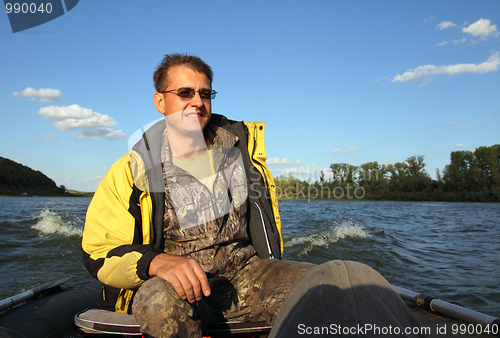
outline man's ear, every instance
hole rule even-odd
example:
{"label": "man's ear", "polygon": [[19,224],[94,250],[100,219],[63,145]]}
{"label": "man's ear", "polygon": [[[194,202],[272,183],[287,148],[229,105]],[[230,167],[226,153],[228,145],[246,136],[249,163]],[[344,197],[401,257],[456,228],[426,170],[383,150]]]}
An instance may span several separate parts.
{"label": "man's ear", "polygon": [[165,105],[165,101],[163,95],[163,94],[156,92],[153,97],[153,101],[156,108],[160,113],[164,115],[165,109],[164,111]]}

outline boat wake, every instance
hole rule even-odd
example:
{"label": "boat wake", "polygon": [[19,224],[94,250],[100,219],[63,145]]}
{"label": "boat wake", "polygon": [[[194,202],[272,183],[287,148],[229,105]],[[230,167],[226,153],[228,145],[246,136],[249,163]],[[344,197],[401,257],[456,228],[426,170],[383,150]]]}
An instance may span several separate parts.
{"label": "boat wake", "polygon": [[310,234],[289,238],[285,238],[284,243],[284,248],[296,248],[300,250],[299,256],[307,255],[314,247],[326,247],[343,239],[348,238],[368,238],[372,237],[363,227],[355,224],[351,221],[343,221],[340,225],[334,226],[328,229],[323,229]]}
{"label": "boat wake", "polygon": [[37,220],[37,223],[30,228],[38,231],[44,235],[57,235],[70,237],[71,236],[77,236],[81,237],[83,233],[83,226],[84,222],[78,217],[73,215],[69,215],[62,213],[58,214],[54,212],[47,208],[44,208],[38,216],[32,217]]}

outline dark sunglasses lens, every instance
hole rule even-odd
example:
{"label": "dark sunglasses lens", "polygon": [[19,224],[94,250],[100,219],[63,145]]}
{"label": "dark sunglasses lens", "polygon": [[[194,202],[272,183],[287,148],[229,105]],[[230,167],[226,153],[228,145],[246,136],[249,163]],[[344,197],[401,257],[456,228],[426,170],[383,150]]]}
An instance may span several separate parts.
{"label": "dark sunglasses lens", "polygon": [[188,88],[181,88],[180,90],[179,88],[177,92],[178,96],[179,96],[183,98],[190,98],[194,97],[194,93],[195,93],[194,89]]}
{"label": "dark sunglasses lens", "polygon": [[211,99],[212,97],[212,91],[208,90],[201,90],[200,93],[200,97],[203,99]]}

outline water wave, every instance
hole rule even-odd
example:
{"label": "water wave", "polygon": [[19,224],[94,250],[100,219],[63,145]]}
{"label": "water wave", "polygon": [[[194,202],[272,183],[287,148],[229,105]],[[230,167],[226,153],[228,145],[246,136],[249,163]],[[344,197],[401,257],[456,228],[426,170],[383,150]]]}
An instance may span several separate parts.
{"label": "water wave", "polygon": [[38,220],[36,224],[31,227],[32,229],[36,230],[45,235],[50,235],[73,236],[77,236],[81,237],[83,233],[83,221],[76,216],[64,214],[63,213],[59,214],[56,213],[47,208],[46,208],[41,211],[39,215],[34,217],[34,219]]}
{"label": "water wave", "polygon": [[326,247],[342,239],[349,238],[368,238],[372,237],[363,227],[353,223],[352,221],[346,220],[339,225],[326,229],[322,229],[310,234],[285,239],[284,244],[284,248],[302,247],[299,255],[305,255],[315,247]]}

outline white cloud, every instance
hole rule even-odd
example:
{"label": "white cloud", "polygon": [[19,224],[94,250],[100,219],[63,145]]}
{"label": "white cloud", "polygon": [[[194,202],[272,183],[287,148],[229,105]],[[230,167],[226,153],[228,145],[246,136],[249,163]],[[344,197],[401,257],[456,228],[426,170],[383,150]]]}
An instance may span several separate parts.
{"label": "white cloud", "polygon": [[[452,42],[456,45],[462,44],[466,42],[467,40],[467,38],[463,38],[463,39],[456,40],[452,40]],[[441,42],[434,45],[437,46],[442,46],[446,45],[450,43],[449,41],[445,39]]]}
{"label": "white cloud", "polygon": [[120,130],[114,130],[111,128],[96,128],[92,129],[84,129],[81,135],[76,136],[75,138],[80,139],[106,139],[111,140],[115,139],[126,138],[126,135]]}
{"label": "white cloud", "polygon": [[433,20],[437,17],[433,16],[429,16],[431,17],[421,20],[424,24],[425,24],[429,22],[435,21]]}
{"label": "white cloud", "polygon": [[90,109],[81,107],[74,104],[74,105],[58,107],[56,106],[50,106],[41,108],[37,113],[41,115],[46,119],[53,121],[55,127],[62,131],[84,128],[107,127],[118,125],[111,117],[94,112]]}
{"label": "white cloud", "polygon": [[16,158],[12,160],[17,163],[22,163],[22,159]]}
{"label": "white cloud", "polygon": [[466,33],[470,34],[476,37],[485,38],[495,34],[497,30],[496,24],[492,25],[490,20],[481,18],[476,22],[462,29],[463,32]]}
{"label": "white cloud", "polygon": [[63,183],[61,184],[64,184],[68,182],[78,180],[80,175],[76,174],[74,175],[69,176],[64,179],[63,178]]}
{"label": "white cloud", "polygon": [[449,44],[449,41],[445,40],[444,41],[436,44],[435,46],[443,46]]}
{"label": "white cloud", "polygon": [[53,105],[39,109],[38,114],[43,116],[44,118],[52,121],[54,126],[60,130],[65,131],[79,129],[83,129],[83,133],[76,138],[80,139],[87,138],[95,139],[99,138],[114,139],[127,137],[120,131],[116,131],[109,127],[117,125],[116,121],[108,115],[96,113],[90,109],[81,107],[75,104],[72,105],[59,107]]}
{"label": "white cloud", "polygon": [[425,84],[430,81],[429,77],[431,76],[444,74],[453,75],[468,73],[475,73],[484,74],[490,72],[497,71],[500,65],[500,53],[496,52],[489,57],[488,60],[480,64],[472,64],[472,63],[443,66],[427,65],[418,67],[414,69],[411,69],[401,75],[395,76],[392,82],[411,82],[417,84]]}
{"label": "white cloud", "polygon": [[437,25],[437,27],[440,31],[441,30],[452,27],[456,27],[457,25],[452,22],[448,21],[444,21]]}
{"label": "white cloud", "polygon": [[467,41],[467,38],[463,38],[463,39],[456,40],[452,40],[453,43],[457,45],[464,43]]}
{"label": "white cloud", "polygon": [[86,178],[85,177],[84,182],[100,182],[102,180],[103,176],[101,175],[102,176],[97,176],[90,178]]}
{"label": "white cloud", "polygon": [[40,142],[41,139],[50,139],[55,137],[56,135],[52,133],[53,134],[51,134],[44,136],[35,135],[33,139],[32,138],[32,142]]}
{"label": "white cloud", "polygon": [[297,164],[301,163],[300,159],[298,159],[295,161],[291,161],[286,158],[281,159],[277,157],[274,157],[266,160],[266,164],[275,166],[291,164]]}
{"label": "white cloud", "polygon": [[340,149],[333,149],[328,151],[328,152],[341,153],[346,153],[357,150],[361,150],[362,148],[360,146],[354,147],[353,145],[353,147]]}
{"label": "white cloud", "polygon": [[455,122],[453,121],[449,121],[451,122],[446,122],[447,125],[453,124]]}
{"label": "white cloud", "polygon": [[463,144],[456,144],[455,147],[464,148],[462,147],[467,147],[467,145]]}
{"label": "white cloud", "polygon": [[14,92],[12,96],[16,97],[20,96],[27,97],[28,100],[35,101],[39,98],[41,102],[50,102],[59,101],[63,97],[61,91],[57,89],[43,88],[37,90],[28,86],[26,89],[20,92]]}

